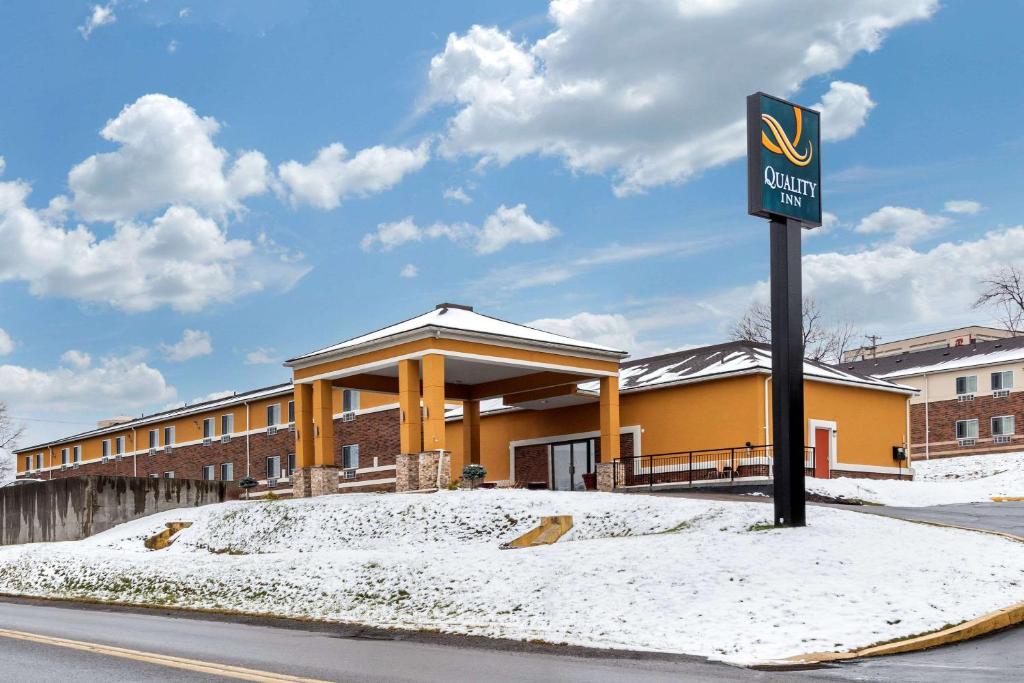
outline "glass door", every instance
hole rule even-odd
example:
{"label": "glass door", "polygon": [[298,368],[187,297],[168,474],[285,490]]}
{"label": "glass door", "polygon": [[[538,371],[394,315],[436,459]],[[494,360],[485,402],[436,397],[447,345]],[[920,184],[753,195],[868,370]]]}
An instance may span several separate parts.
{"label": "glass door", "polygon": [[594,456],[593,439],[553,444],[551,448],[552,489],[581,491],[585,490],[583,475],[594,472]]}

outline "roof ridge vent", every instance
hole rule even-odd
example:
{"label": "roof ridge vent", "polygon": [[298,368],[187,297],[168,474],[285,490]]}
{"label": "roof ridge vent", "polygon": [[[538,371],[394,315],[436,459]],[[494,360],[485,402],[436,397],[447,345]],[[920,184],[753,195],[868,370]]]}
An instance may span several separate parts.
{"label": "roof ridge vent", "polygon": [[468,305],[453,303],[449,303],[440,303],[435,306],[435,310],[452,309],[456,309],[468,311],[473,312],[473,307]]}

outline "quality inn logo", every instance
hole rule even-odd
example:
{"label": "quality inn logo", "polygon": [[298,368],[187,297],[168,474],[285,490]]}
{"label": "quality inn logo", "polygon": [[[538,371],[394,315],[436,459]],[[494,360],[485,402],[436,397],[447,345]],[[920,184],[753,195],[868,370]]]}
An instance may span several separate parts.
{"label": "quality inn logo", "polygon": [[797,151],[802,133],[802,110],[794,105],[795,133],[791,141],[782,126],[774,117],[766,113],[761,114],[762,121],[766,124],[772,135],[773,141],[763,129],[761,133],[762,145],[767,149],[777,154],[785,156],[788,161],[798,167],[805,167],[811,163],[813,156],[813,143],[808,139],[803,154]]}

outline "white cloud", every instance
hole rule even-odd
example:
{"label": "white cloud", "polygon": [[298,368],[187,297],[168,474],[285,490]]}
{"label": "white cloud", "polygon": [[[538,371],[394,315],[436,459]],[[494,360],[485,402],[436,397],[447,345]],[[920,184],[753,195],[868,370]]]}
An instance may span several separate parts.
{"label": "white cloud", "polygon": [[91,9],[90,13],[84,24],[78,27],[78,30],[84,39],[88,40],[94,30],[102,26],[111,24],[116,21],[116,16],[114,13],[114,7],[117,3],[111,2],[106,5],[94,5]]}
{"label": "white cloud", "polygon": [[235,396],[237,392],[230,390],[224,390],[222,391],[215,391],[192,399],[187,401],[175,401],[164,405],[160,410],[173,410],[193,405]]}
{"label": "white cloud", "polygon": [[801,231],[802,238],[816,237],[830,233],[833,229],[841,224],[837,215],[830,212],[822,211],[822,225],[816,228]]}
{"label": "white cloud", "polygon": [[14,341],[4,329],[0,328],[0,356],[8,355],[13,352],[15,345]]}
{"label": "white cloud", "polygon": [[276,362],[275,350],[271,348],[265,348],[261,347],[249,352],[245,354],[245,364],[250,365],[272,364]]}
{"label": "white cloud", "polygon": [[177,40],[170,40],[166,48],[168,53],[173,54],[177,51],[179,44]]}
{"label": "white cloud", "polygon": [[103,357],[98,365],[94,365],[83,355],[64,358],[64,365],[50,370],[35,369],[12,365],[0,365],[0,386],[4,386],[4,397],[15,414],[66,412],[76,412],[94,415],[104,413],[122,413],[128,410],[174,400],[175,389],[167,384],[160,371],[147,365],[139,354]]}
{"label": "white cloud", "polygon": [[582,341],[604,345],[620,350],[629,351],[637,346],[634,330],[626,318],[618,314],[593,314],[586,311],[567,318],[545,318],[526,323],[529,326]]}
{"label": "white cloud", "polygon": [[205,331],[186,329],[183,333],[182,339],[171,345],[161,343],[160,347],[166,359],[175,362],[182,362],[197,357],[211,354],[213,350],[211,337],[209,333]]}
{"label": "white cloud", "polygon": [[477,254],[489,254],[497,252],[514,243],[531,243],[549,240],[559,234],[559,230],[546,221],[538,222],[526,213],[526,205],[522,203],[510,208],[502,204],[485,219],[482,229],[468,223],[443,224],[435,223],[425,228],[419,227],[411,216],[396,222],[378,224],[376,232],[365,234],[361,241],[361,247],[368,252],[374,249],[389,251],[407,242],[420,242],[426,239],[446,238],[455,243],[471,246]]}
{"label": "white cloud", "polygon": [[101,137],[121,145],[115,151],[93,155],[71,169],[67,180],[73,195],[73,208],[88,221],[111,221],[129,219],[141,213],[159,209],[170,204],[188,204],[217,216],[241,210],[243,198],[262,193],[267,189],[270,176],[266,158],[258,151],[243,152],[231,162],[229,153],[213,144],[212,139],[221,125],[212,117],[201,117],[182,100],[160,94],[145,95],[126,107],[101,130]]}
{"label": "white cloud", "polygon": [[856,232],[862,234],[887,234],[894,244],[908,245],[939,232],[950,224],[950,219],[944,216],[930,215],[919,209],[890,206],[885,206],[862,219],[855,228]]}
{"label": "white cloud", "polygon": [[[896,3],[879,0],[851,0],[840,3],[817,3],[810,13],[804,0],[753,0],[697,4],[666,0],[639,2],[589,2],[553,0],[548,13],[555,29],[534,43],[518,42],[498,28],[475,26],[462,35],[450,34],[443,52],[431,59],[426,106],[449,102],[456,107],[439,150],[446,155],[468,154],[503,163],[531,153],[558,156],[571,170],[594,173],[614,171],[617,194],[630,194],[664,183],[684,181],[703,170],[744,155],[743,100],[749,93],[762,90],[782,96],[792,95],[810,78],[842,69],[857,53],[875,51],[889,31],[906,23],[929,17],[938,6],[937,0],[912,0]],[[867,94],[848,84],[833,87],[822,103],[846,135],[869,110]]]}
{"label": "white cloud", "polygon": [[980,212],[983,207],[979,202],[971,200],[950,200],[945,203],[944,208],[946,212],[958,214],[976,214]]}
{"label": "white cloud", "polygon": [[67,367],[78,370],[82,370],[89,367],[92,362],[90,354],[77,350],[71,349],[62,354],[60,358],[61,362]]}
{"label": "white cloud", "polygon": [[[453,188],[446,188],[443,192],[443,198],[446,199],[464,204],[470,204],[473,200],[462,187],[455,187]],[[2,170],[2,166],[0,166],[0,170]]]}
{"label": "white cloud", "polygon": [[227,302],[245,294],[271,287],[289,288],[309,269],[241,239],[230,239],[222,228],[190,207],[172,206],[150,223],[119,222],[110,236],[100,239],[83,225],[70,229],[54,221],[46,211],[35,211],[24,204],[31,187],[22,181],[0,182],[0,265],[0,281],[25,281],[33,294],[40,296],[61,296],[89,302],[103,303],[125,311],[143,311],[166,305],[181,311],[196,311],[213,302]]}
{"label": "white cloud", "polygon": [[429,161],[429,144],[425,142],[414,148],[405,148],[377,146],[361,150],[353,158],[348,158],[348,152],[342,143],[334,143],[320,150],[313,161],[305,165],[293,160],[279,165],[278,174],[293,205],[308,204],[318,208],[327,210],[336,208],[346,199],[353,196],[364,196],[388,190],[400,182],[406,174],[419,170]]}
{"label": "white cloud", "polygon": [[407,264],[400,270],[400,277],[409,279],[417,277],[419,273],[418,269],[415,265],[411,264]]}
{"label": "white cloud", "polygon": [[813,108],[818,109],[821,115],[821,140],[826,141],[837,141],[851,137],[865,124],[868,114],[876,104],[870,98],[868,89],[861,85],[840,81],[835,81],[830,84],[830,89]]}
{"label": "white cloud", "polygon": [[4,157],[0,155],[0,175],[2,175],[6,167],[6,162]]}
{"label": "white cloud", "polygon": [[179,18],[184,19],[190,16],[191,13],[191,9],[187,7],[183,8],[179,11]]}

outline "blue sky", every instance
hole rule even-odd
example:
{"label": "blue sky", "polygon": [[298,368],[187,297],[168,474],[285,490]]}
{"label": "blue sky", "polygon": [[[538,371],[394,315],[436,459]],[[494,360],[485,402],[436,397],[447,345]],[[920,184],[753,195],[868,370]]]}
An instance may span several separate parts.
{"label": "blue sky", "polygon": [[992,318],[992,312],[971,310],[979,279],[992,267],[1024,258],[1018,208],[1024,135],[1017,122],[1024,95],[1006,77],[1023,66],[1016,29],[1024,15],[1019,4],[860,0],[809,9],[805,2],[660,3],[486,2],[143,2],[124,0],[103,5],[69,2],[7,4],[0,27],[0,158],[0,356],[0,398],[28,427],[27,442],[73,431],[115,413],[135,414],[226,390],[241,390],[287,380],[281,359],[423,312],[442,300],[464,302],[499,317],[626,347],[638,355],[723,340],[732,321],[766,291],[768,234],[764,221],[746,216],[742,134],[736,134],[747,93],[760,88],[822,108],[825,229],[805,238],[805,288],[830,315],[887,339]]}

